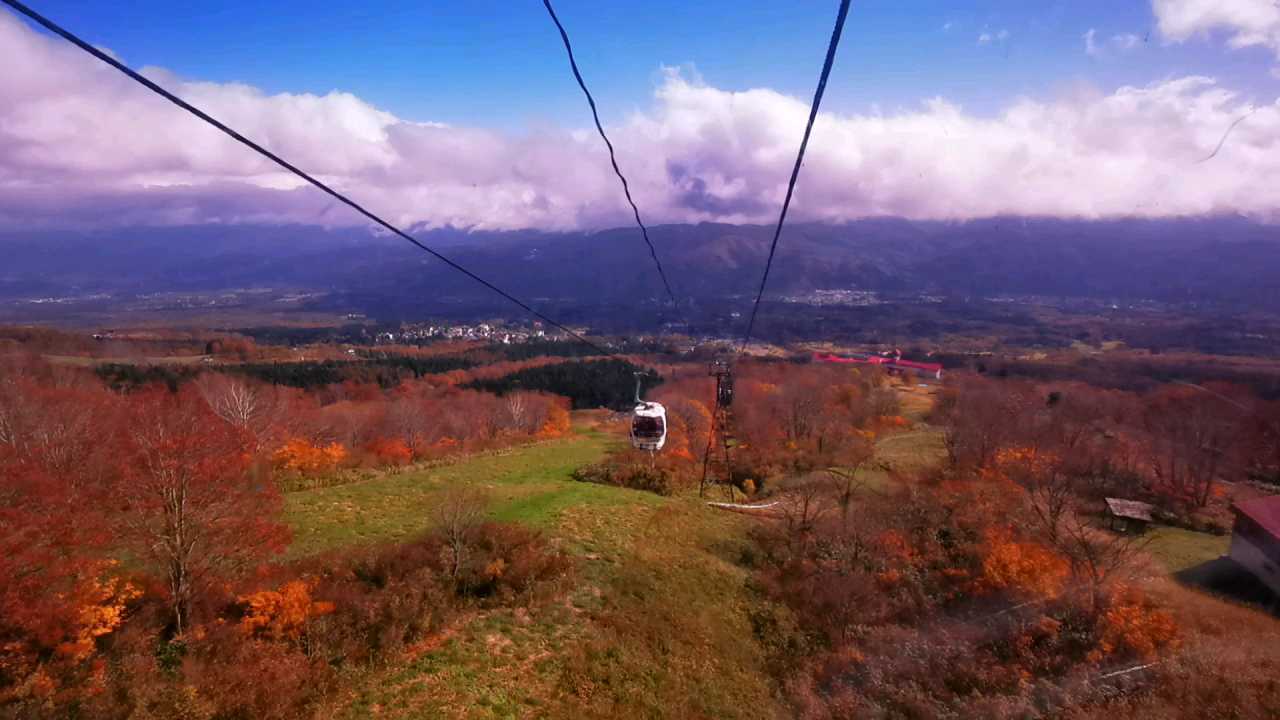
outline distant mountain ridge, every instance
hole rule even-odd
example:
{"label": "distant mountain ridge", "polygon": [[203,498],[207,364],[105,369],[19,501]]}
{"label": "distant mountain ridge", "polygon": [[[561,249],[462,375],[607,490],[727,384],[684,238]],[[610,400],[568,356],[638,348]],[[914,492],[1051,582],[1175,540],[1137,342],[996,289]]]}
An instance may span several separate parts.
{"label": "distant mountain ridge", "polygon": [[[958,223],[876,218],[835,225],[798,222],[785,228],[768,289],[775,295],[825,289],[859,289],[890,293],[936,293],[977,297],[1016,294],[1234,304],[1268,310],[1280,310],[1280,227],[1226,216],[1191,219],[1082,221],[1042,218],[994,218]],[[304,226],[210,226],[84,231],[9,232],[0,234],[0,299],[113,293],[200,292],[247,288],[288,288],[340,294],[354,298],[411,299],[418,306],[488,301],[487,291],[399,239],[356,229],[331,230]],[[522,297],[573,303],[634,303],[661,297],[661,285],[636,228],[618,228],[595,232],[466,232],[452,229],[421,232],[418,237],[498,285]],[[773,229],[767,226],[708,224],[655,226],[650,233],[678,294],[695,299],[748,295],[758,283]]]}

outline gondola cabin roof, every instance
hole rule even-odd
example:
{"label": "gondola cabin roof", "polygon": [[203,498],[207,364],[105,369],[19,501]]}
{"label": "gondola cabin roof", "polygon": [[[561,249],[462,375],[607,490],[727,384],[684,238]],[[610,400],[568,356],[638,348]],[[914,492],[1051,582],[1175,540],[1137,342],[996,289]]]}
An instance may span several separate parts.
{"label": "gondola cabin roof", "polygon": [[665,418],[665,409],[661,404],[652,402],[641,402],[635,406],[634,413],[637,417]]}

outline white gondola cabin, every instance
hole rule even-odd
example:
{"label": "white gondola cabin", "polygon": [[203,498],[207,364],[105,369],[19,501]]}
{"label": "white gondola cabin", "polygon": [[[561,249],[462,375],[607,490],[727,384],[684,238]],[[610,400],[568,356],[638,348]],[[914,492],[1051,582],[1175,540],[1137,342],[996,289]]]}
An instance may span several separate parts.
{"label": "white gondola cabin", "polygon": [[665,444],[667,433],[667,425],[666,412],[664,406],[655,402],[639,401],[635,407],[633,414],[631,430],[631,440],[634,447],[642,450],[657,451],[662,449]]}

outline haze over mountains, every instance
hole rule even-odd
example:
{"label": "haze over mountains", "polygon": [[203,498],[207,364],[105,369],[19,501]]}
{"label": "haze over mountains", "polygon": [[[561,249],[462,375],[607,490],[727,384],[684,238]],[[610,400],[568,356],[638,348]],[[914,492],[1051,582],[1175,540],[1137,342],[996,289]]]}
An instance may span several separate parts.
{"label": "haze over mountains", "polygon": [[[923,222],[886,218],[839,224],[795,224],[785,230],[768,290],[774,296],[826,289],[861,289],[893,295],[929,293],[967,297],[1033,295],[1225,305],[1256,309],[1280,309],[1280,228],[1235,216],[1196,219],[1085,221],[1032,218],[996,218],[960,223]],[[488,291],[400,240],[359,229],[330,230],[303,226],[202,226],[116,230],[10,232],[0,236],[0,297],[9,300],[263,288],[322,293],[357,307],[399,301],[425,314],[446,306],[490,304]],[[507,290],[525,298],[555,301],[560,305],[643,302],[660,296],[661,286],[636,229],[620,228],[589,233],[425,231],[417,237]],[[758,283],[773,228],[757,225],[698,224],[657,226],[650,232],[679,295],[700,300],[745,295]]]}

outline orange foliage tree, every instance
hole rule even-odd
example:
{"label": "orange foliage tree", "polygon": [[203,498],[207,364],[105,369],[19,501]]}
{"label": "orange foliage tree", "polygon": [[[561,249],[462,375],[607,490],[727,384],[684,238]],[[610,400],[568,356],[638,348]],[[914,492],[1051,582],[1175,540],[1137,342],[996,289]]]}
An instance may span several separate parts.
{"label": "orange foliage tree", "polygon": [[536,435],[543,439],[561,437],[571,430],[571,421],[569,412],[563,400],[554,399],[546,408],[546,417]]}
{"label": "orange foliage tree", "polygon": [[341,444],[333,443],[322,445],[300,438],[291,438],[275,452],[273,458],[278,468],[284,472],[306,476],[322,475],[333,471],[348,459],[348,453]]}
{"label": "orange foliage tree", "polygon": [[1099,635],[1096,648],[1088,655],[1091,661],[1098,662],[1111,655],[1128,653],[1146,659],[1154,657],[1160,649],[1176,645],[1179,640],[1179,632],[1176,622],[1168,611],[1158,608],[1134,588],[1120,588],[1112,596],[1098,623]]}
{"label": "orange foliage tree", "polygon": [[335,608],[332,602],[313,600],[314,583],[304,580],[296,580],[286,583],[277,590],[267,590],[240,597],[239,602],[246,608],[240,625],[247,633],[255,637],[272,640],[297,642],[302,638],[311,621],[318,617],[332,613]]}
{"label": "orange foliage tree", "polygon": [[982,575],[980,584],[985,588],[1008,591],[1019,595],[1048,599],[1058,596],[1062,591],[1069,574],[1069,565],[1067,561],[1050,549],[1033,542],[1015,540],[1007,530],[993,529],[987,533],[987,553],[982,562]]}

